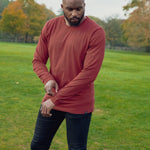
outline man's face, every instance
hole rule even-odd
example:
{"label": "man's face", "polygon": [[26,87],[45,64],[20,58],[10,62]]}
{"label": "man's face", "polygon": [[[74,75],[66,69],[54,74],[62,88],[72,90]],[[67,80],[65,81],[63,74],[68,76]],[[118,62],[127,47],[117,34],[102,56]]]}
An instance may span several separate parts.
{"label": "man's face", "polygon": [[70,26],[78,26],[80,24],[83,19],[85,10],[85,5],[84,0],[63,0],[63,4],[61,6],[63,10],[64,14],[65,17]]}

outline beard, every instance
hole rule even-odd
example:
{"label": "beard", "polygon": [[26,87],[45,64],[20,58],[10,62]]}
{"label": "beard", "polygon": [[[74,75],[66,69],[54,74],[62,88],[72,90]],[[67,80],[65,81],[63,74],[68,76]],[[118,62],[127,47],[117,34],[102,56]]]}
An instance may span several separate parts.
{"label": "beard", "polygon": [[69,19],[65,13],[63,12],[65,17],[68,22],[70,26],[78,26],[81,22],[84,16],[84,12],[80,18],[78,17],[73,17]]}

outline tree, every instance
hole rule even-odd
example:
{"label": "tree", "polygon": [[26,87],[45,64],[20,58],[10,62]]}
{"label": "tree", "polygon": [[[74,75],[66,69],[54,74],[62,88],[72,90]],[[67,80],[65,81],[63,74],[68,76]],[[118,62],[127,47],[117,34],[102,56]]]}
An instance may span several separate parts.
{"label": "tree", "polygon": [[128,13],[129,10],[132,9],[134,10],[130,13],[129,14],[129,18],[123,22],[124,39],[130,46],[141,47],[145,47],[147,51],[149,51],[150,53],[150,1],[148,0],[132,0],[130,3],[125,6],[124,5],[124,10]]}
{"label": "tree", "polygon": [[1,18],[1,14],[3,11],[6,6],[7,8],[7,6],[9,2],[9,0],[0,0],[0,20]]}
{"label": "tree", "polygon": [[41,5],[37,3],[33,0],[17,0],[15,1],[11,1],[7,7],[8,8],[5,8],[2,14],[1,25],[1,29],[2,27],[3,31],[17,36],[18,35],[24,36],[24,42],[32,42],[34,36],[39,36],[43,27],[47,20],[54,18],[56,16],[51,10],[47,9],[45,5]]}
{"label": "tree", "polygon": [[106,43],[109,47],[110,49],[114,46],[121,46],[123,45],[122,38],[122,30],[121,25],[123,21],[119,19],[116,18],[118,17],[110,17],[108,18],[104,21],[96,17],[92,16],[87,16],[94,21],[99,25],[105,30],[106,38]]}
{"label": "tree", "polygon": [[104,22],[100,19],[98,17],[92,16],[87,16],[94,21],[99,25],[103,27],[104,27]]}
{"label": "tree", "polygon": [[5,8],[2,14],[1,25],[2,30],[7,33],[13,34],[17,37],[18,34],[21,34],[25,31],[23,30],[25,27],[25,22],[27,17],[24,13],[22,9],[21,3],[17,1],[14,1],[9,4],[7,8]]}
{"label": "tree", "polygon": [[106,34],[106,43],[109,47],[110,49],[115,46],[123,46],[122,37],[122,29],[121,27],[123,20],[121,20],[116,17],[110,17],[106,19],[106,22],[105,20],[103,27],[104,25],[104,29]]}
{"label": "tree", "polygon": [[49,20],[56,17],[56,15],[51,9],[47,9],[45,5],[43,6],[45,11],[45,12],[47,16],[47,19],[45,20]]}
{"label": "tree", "polygon": [[46,21],[50,19],[55,17],[56,16],[52,11],[47,9],[45,5],[41,5],[37,3],[33,0],[17,0],[20,1],[22,3],[22,7],[24,12],[27,16],[27,20],[25,26],[26,24],[25,38],[25,42],[27,42],[29,37],[37,36],[41,34],[40,33],[44,24],[46,23]]}

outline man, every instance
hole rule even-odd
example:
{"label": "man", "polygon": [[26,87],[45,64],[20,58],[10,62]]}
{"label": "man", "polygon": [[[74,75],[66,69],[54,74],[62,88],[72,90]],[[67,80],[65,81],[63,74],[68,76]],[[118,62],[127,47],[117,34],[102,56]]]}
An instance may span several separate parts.
{"label": "man", "polygon": [[[43,29],[34,55],[33,64],[33,69],[44,84],[45,86],[46,95],[43,99],[41,107],[38,116],[36,124],[34,136],[31,145],[31,150],[48,150],[55,134],[60,125],[64,119],[66,119],[67,133],[67,137],[69,150],[86,150],[88,133],[91,117],[92,112],[94,108],[94,81],[100,69],[104,57],[105,41],[105,37],[103,29],[90,19],[84,15],[85,9],[85,5],[84,0],[63,0],[61,7],[65,15],[53,19],[47,22]],[[50,60],[50,70],[49,72],[46,66],[47,61],[48,57]]]}

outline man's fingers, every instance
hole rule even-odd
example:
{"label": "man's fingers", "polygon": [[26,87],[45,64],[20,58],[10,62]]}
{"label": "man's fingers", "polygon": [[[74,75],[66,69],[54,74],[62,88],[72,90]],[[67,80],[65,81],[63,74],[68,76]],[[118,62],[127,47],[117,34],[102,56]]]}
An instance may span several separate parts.
{"label": "man's fingers", "polygon": [[47,94],[53,96],[54,95],[52,91],[52,87],[50,90],[49,88],[46,92]]}
{"label": "man's fingers", "polygon": [[46,93],[48,94],[52,93],[52,85],[51,84],[49,85],[45,85],[45,87],[44,88]]}
{"label": "man's fingers", "polygon": [[56,94],[57,93],[59,89],[57,82],[54,80],[49,80],[46,84],[44,88],[46,93],[52,96],[54,95],[53,91],[54,93],[53,88],[55,88],[55,90]]}
{"label": "man's fingers", "polygon": [[47,109],[47,116],[50,117],[53,115],[51,114],[49,109]]}
{"label": "man's fingers", "polygon": [[56,93],[57,93],[59,88],[57,83],[56,82],[55,89]]}
{"label": "man's fingers", "polygon": [[46,113],[45,108],[43,105],[41,108],[41,113],[44,117]]}
{"label": "man's fingers", "polygon": [[49,95],[53,96],[53,93],[51,89],[49,88],[44,88],[46,93]]}
{"label": "man's fingers", "polygon": [[51,117],[52,115],[50,112],[50,110],[44,106],[42,106],[40,110],[41,110],[41,114],[45,117]]}
{"label": "man's fingers", "polygon": [[52,96],[55,95],[51,92],[47,92],[48,95]]}

